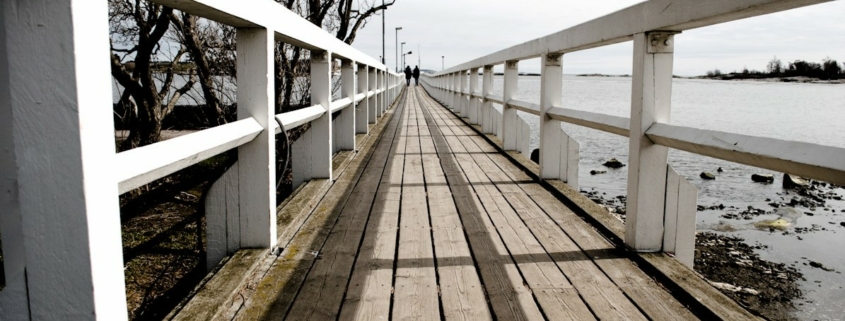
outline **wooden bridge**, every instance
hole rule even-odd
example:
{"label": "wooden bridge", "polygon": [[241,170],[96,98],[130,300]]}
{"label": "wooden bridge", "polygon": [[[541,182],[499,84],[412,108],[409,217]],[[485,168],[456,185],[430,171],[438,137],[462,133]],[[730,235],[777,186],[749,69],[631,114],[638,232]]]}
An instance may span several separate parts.
{"label": "wooden bridge", "polygon": [[[651,0],[565,30],[490,54],[423,78],[421,87],[404,87],[400,75],[270,0],[151,0],[156,3],[237,27],[238,121],[128,151],[115,153],[108,51],[107,0],[0,0],[0,226],[5,284],[0,294],[0,320],[120,320],[127,319],[118,196],[223,152],[236,148],[239,160],[213,186],[204,199],[209,274],[167,319],[335,320],[563,320],[745,320],[758,318],[719,292],[692,271],[697,190],[666,163],[670,148],[845,185],[845,149],[813,144],[676,126],[669,124],[674,41],[682,31],[814,4],[825,0]],[[631,118],[568,109],[561,103],[563,54],[630,40],[634,42]],[[577,192],[579,145],[561,128],[561,121],[629,137],[628,217],[624,224]],[[310,50],[311,107],[274,115],[273,50],[277,40]],[[309,129],[292,145],[295,193],[276,207],[276,134],[307,124]],[[541,57],[541,96],[538,104],[516,100],[519,60]],[[516,111],[540,115],[540,164],[527,160],[528,126]],[[503,96],[492,95],[494,65],[505,65]],[[332,81],[340,76],[340,99],[332,99]]]}

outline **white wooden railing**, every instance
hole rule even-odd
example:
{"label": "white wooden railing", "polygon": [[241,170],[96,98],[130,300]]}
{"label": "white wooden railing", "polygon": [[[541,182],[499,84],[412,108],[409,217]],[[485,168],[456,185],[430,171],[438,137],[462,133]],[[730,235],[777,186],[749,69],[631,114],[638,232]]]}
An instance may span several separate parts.
{"label": "white wooden railing", "polygon": [[[438,99],[473,124],[479,124],[484,134],[496,134],[503,141],[505,150],[520,150],[519,142],[529,138],[520,129],[517,110],[540,116],[540,179],[561,179],[577,189],[578,144],[560,128],[564,122],[629,137],[629,168],[625,241],[630,248],[643,252],[672,251],[681,262],[691,267],[693,258],[697,190],[667,165],[668,147],[753,166],[800,175],[845,186],[845,149],[799,142],[698,129],[669,124],[675,35],[690,29],[821,3],[829,0],[650,0],[591,21],[484,56],[423,78],[424,87]],[[623,42],[632,40],[634,49],[631,117],[627,118],[565,108],[562,104],[562,56],[567,53]],[[519,61],[538,57],[541,62],[541,90],[540,105],[516,100]],[[493,65],[504,64],[504,80],[503,97],[492,96]],[[502,104],[503,108],[501,119],[497,118],[492,103]],[[478,91],[479,68],[483,70],[482,89]]]}
{"label": "white wooden railing", "polygon": [[[238,170],[226,174],[238,178],[233,193],[239,202],[226,213],[240,231],[235,248],[272,248],[276,241],[275,133],[310,123],[312,128],[297,143],[300,158],[293,160],[297,184],[315,178],[332,178],[332,152],[355,149],[355,135],[363,132],[382,115],[402,90],[399,76],[374,59],[339,40],[271,0],[152,0],[157,3],[237,27],[238,121],[125,152],[115,153],[109,57],[108,5],[106,0],[1,0],[0,5],[0,199],[0,219],[6,286],[0,293],[0,320],[47,319],[80,319],[123,320],[127,319],[118,195],[124,193],[227,150],[238,148]],[[273,58],[276,39],[311,50],[311,87],[312,107],[274,115]],[[341,59],[342,99],[331,102],[332,63]],[[331,113],[342,113],[332,124]]]}

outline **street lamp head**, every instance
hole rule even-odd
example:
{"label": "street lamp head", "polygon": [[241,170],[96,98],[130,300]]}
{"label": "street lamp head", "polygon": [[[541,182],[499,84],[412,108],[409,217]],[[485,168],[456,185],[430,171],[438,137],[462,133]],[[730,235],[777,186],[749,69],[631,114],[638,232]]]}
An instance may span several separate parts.
{"label": "street lamp head", "polygon": [[402,46],[403,45],[407,42],[401,42]]}
{"label": "street lamp head", "polygon": [[410,51],[406,54],[410,54],[408,55],[412,54],[412,51]]}
{"label": "street lamp head", "polygon": [[398,30],[402,30],[402,27],[397,27],[394,29]]}

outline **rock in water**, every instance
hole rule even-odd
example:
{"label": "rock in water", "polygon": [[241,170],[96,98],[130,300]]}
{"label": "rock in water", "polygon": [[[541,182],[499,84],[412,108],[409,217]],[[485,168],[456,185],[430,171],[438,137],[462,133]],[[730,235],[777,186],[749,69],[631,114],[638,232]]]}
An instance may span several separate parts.
{"label": "rock in water", "polygon": [[622,163],[615,158],[612,158],[612,159],[604,163],[603,165],[607,167],[617,169],[626,166],[626,165]]}
{"label": "rock in water", "polygon": [[725,172],[724,171],[720,166],[717,170],[718,174],[719,173]]}
{"label": "rock in water", "polygon": [[807,179],[798,176],[784,173],[783,188],[789,189],[798,188],[804,188],[810,185]]}
{"label": "rock in water", "polygon": [[772,183],[774,180],[774,176],[770,174],[753,174],[751,177],[752,181],[760,183]]}
{"label": "rock in water", "polygon": [[535,149],[531,152],[530,159],[531,160],[536,163],[539,164],[540,156],[540,151],[539,149]]}
{"label": "rock in water", "polygon": [[590,173],[592,175],[605,174],[606,172],[607,171],[591,170]]}
{"label": "rock in water", "polygon": [[715,180],[716,178],[714,174],[707,172],[702,172],[700,175],[701,178],[705,180]]}

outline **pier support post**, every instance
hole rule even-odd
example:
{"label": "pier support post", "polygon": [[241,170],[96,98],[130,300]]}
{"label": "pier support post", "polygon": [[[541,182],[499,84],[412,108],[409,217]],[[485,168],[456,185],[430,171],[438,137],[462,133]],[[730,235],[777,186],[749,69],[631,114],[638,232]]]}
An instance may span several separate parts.
{"label": "pier support post", "polygon": [[327,112],[311,122],[311,128],[304,133],[294,144],[292,152],[294,156],[292,167],[294,189],[304,182],[313,179],[319,178],[332,179],[332,132],[330,106],[331,98],[331,83],[332,57],[330,52],[313,50],[311,54],[311,105],[321,105]]}
{"label": "pier support post", "polygon": [[357,86],[355,72],[356,62],[348,60],[343,60],[341,71],[341,96],[346,97],[352,100],[353,104],[343,109],[338,119],[338,123],[336,139],[336,143],[339,150],[355,150],[355,144],[356,124],[354,103]]}
{"label": "pier support post", "polygon": [[459,85],[459,76],[456,72],[451,74],[452,92],[451,94],[452,98],[452,101],[449,107],[452,111],[456,112],[460,112],[459,106],[460,102]]}
{"label": "pier support post", "polygon": [[463,118],[468,116],[468,106],[467,108],[469,102],[465,94],[468,88],[467,83],[467,70],[462,70],[459,74],[459,84],[458,88],[459,100],[458,106],[459,112],[459,116]]}
{"label": "pier support post", "polygon": [[673,59],[673,34],[666,31],[634,34],[633,51],[632,102],[630,122],[629,165],[627,193],[627,215],[625,240],[627,245],[636,251],[647,252],[656,252],[662,249],[664,230],[664,219],[668,148],[653,143],[644,133],[655,123],[668,123],[670,117]]}
{"label": "pier support post", "polygon": [[502,129],[502,138],[504,145],[504,150],[509,151],[518,149],[518,138],[517,123],[518,119],[517,110],[509,106],[509,102],[514,98],[517,92],[518,80],[518,67],[519,61],[505,61],[503,97]]}
{"label": "pier support post", "polygon": [[469,118],[471,124],[479,124],[479,109],[478,107],[479,103],[479,99],[473,96],[476,92],[478,85],[478,68],[472,68],[469,72],[469,104]]}
{"label": "pier support post", "polygon": [[493,90],[493,65],[488,65],[483,68],[482,90],[481,120],[482,132],[485,134],[493,133],[492,104],[486,97],[492,94]]}
{"label": "pier support post", "polygon": [[273,32],[262,28],[237,28],[238,55],[237,59],[238,87],[238,119],[254,118],[264,129],[254,140],[238,148],[238,181],[240,216],[240,248],[269,248],[276,245],[276,214],[275,132],[273,74],[273,53],[275,42]]}
{"label": "pier support post", "polygon": [[[368,103],[369,100],[365,98],[356,104],[356,133],[361,134],[368,134],[368,129],[369,112]],[[357,92],[366,94],[368,91],[368,74],[367,65],[359,64],[357,70]]]}
{"label": "pier support post", "polygon": [[[369,114],[369,124],[376,124],[379,117],[376,96],[371,96],[373,97],[368,98]],[[377,89],[377,70],[373,67],[368,67],[368,82],[369,80],[368,90],[375,92]]]}
{"label": "pier support post", "polygon": [[0,294],[0,320],[45,320],[60,319],[126,320],[127,316],[117,182],[112,172],[115,148],[111,95],[111,81],[109,65],[109,30],[105,22],[108,17],[106,1],[29,0],[25,1],[0,1],[0,39],[3,43],[0,58],[0,134],[0,224],[2,229],[4,262],[7,286]]}
{"label": "pier support post", "polygon": [[562,54],[550,53],[541,56],[541,101],[540,106],[541,110],[540,121],[540,179],[559,179],[577,190],[578,184],[579,145],[563,131],[561,122],[552,119],[546,114],[551,107],[562,107]]}

